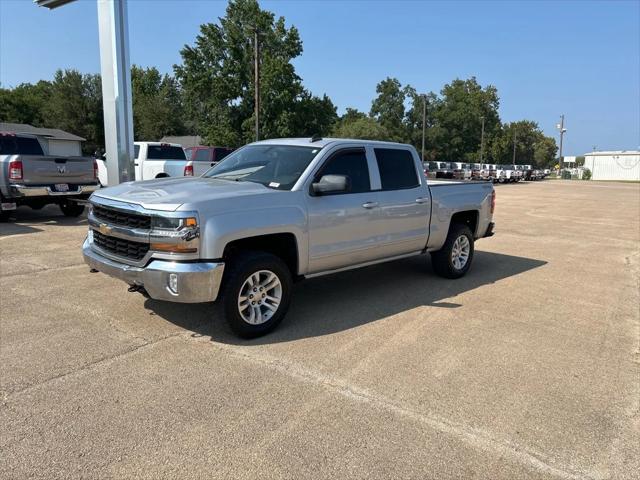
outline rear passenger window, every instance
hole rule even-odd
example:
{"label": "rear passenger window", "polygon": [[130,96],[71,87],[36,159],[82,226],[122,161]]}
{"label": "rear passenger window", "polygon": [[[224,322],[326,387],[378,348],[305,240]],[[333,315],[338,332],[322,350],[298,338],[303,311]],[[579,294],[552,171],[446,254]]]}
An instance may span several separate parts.
{"label": "rear passenger window", "polygon": [[208,149],[197,149],[195,154],[191,160],[198,161],[209,161],[210,159],[210,150]]}
{"label": "rear passenger window", "polygon": [[324,166],[317,177],[318,181],[322,175],[344,175],[349,178],[351,187],[349,193],[361,193],[370,191],[370,182],[369,173],[365,150],[363,149],[350,149],[336,153]]}
{"label": "rear passenger window", "polygon": [[397,149],[388,149],[376,148],[374,150],[378,167],[380,173],[382,190],[395,190],[413,188],[418,186],[419,182],[415,167],[414,159],[410,151]]}

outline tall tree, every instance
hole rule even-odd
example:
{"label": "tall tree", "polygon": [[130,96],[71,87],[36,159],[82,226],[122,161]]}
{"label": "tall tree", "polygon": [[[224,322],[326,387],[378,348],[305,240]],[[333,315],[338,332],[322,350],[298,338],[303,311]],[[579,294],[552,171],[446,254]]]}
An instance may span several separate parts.
{"label": "tall tree", "polygon": [[449,84],[445,85],[441,92],[442,97],[435,114],[436,123],[439,128],[438,141],[440,148],[442,159],[450,161],[478,161],[481,139],[481,125],[483,116],[485,123],[485,141],[493,137],[500,127],[500,120],[498,112],[499,100],[496,87],[490,85],[483,88],[474,77],[466,80],[457,79]]}
{"label": "tall tree", "polygon": [[260,44],[260,80],[261,86],[260,125],[262,138],[299,135],[308,132],[307,125],[300,121],[300,116],[311,114],[315,120],[314,129],[328,131],[335,118],[335,112],[331,114],[333,106],[327,97],[320,99],[306,91],[291,61],[302,53],[302,44],[298,31],[294,26],[287,27],[283,17],[276,19],[273,13],[261,9],[256,0],[231,0],[228,5],[225,16],[219,19],[219,24],[210,23],[202,25],[194,46],[185,46],[181,51],[183,63],[173,67],[183,89],[187,112],[197,131],[210,143],[237,146],[254,138],[254,38],[257,30]]}
{"label": "tall tree", "polygon": [[86,138],[83,148],[85,153],[91,153],[104,145],[104,135],[100,75],[82,74],[76,70],[58,70],[55,74],[50,87],[50,95],[42,110],[42,126],[52,128],[58,128]]}
{"label": "tall tree", "polygon": [[51,95],[51,83],[47,81],[42,80],[35,84],[22,83],[13,89],[0,89],[0,121],[5,122],[29,124],[35,126],[43,126],[44,121],[43,114],[44,108],[48,101]]}
{"label": "tall tree", "polygon": [[161,74],[155,67],[145,69],[134,65],[131,70],[134,129],[136,139],[143,140],[158,140],[166,135],[178,135],[186,133],[183,118],[183,111],[177,82],[170,76]]}
{"label": "tall tree", "polygon": [[520,164],[528,164],[540,166],[545,166],[554,160],[556,151],[557,150],[554,139],[545,136],[536,122],[526,120],[523,120],[503,125],[499,132],[495,135],[491,147],[491,156],[494,162],[501,164],[511,164],[513,160],[515,141],[515,163]]}
{"label": "tall tree", "polygon": [[407,131],[405,127],[405,110],[406,92],[402,87],[401,83],[395,78],[387,78],[379,83],[376,87],[377,97],[373,100],[370,115],[373,118],[388,132],[389,136],[388,140],[402,142],[407,140]]}

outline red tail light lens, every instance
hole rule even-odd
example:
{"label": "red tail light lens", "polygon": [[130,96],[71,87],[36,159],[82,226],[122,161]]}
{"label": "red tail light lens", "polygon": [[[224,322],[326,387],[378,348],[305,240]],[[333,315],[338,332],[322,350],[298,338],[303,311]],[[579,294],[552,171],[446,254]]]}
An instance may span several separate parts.
{"label": "red tail light lens", "polygon": [[492,193],[491,204],[491,213],[493,214],[495,209],[496,199],[496,194],[495,189]]}
{"label": "red tail light lens", "polygon": [[21,160],[15,160],[10,162],[9,163],[9,180],[23,180],[23,165]]}
{"label": "red tail light lens", "polygon": [[193,166],[191,165],[186,165],[184,168],[184,176],[194,176]]}
{"label": "red tail light lens", "polygon": [[94,159],[93,162],[93,173],[94,179],[98,179],[98,165],[97,160]]}

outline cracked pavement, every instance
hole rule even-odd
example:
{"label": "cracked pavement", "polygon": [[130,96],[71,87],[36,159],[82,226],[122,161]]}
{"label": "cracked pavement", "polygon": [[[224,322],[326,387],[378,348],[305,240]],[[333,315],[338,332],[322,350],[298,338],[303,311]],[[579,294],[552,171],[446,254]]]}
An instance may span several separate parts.
{"label": "cracked pavement", "polygon": [[479,241],[471,272],[462,280],[448,281],[431,274],[428,257],[420,257],[297,283],[290,313],[275,333],[249,342],[235,338],[208,305],[180,305],[154,301],[126,291],[125,284],[101,274],[90,274],[81,259],[80,247],[86,231],[86,221],[65,219],[54,206],[38,211],[20,209],[13,223],[0,225],[0,478],[261,478],[322,478],[633,479],[640,469],[640,184],[547,181],[497,186],[496,237]]}

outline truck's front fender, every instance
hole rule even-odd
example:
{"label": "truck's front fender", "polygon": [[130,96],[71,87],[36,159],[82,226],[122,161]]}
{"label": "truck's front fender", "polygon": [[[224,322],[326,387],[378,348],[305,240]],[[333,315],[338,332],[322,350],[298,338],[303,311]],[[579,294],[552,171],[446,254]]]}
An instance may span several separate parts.
{"label": "truck's front fender", "polygon": [[308,265],[308,233],[306,213],[302,208],[293,206],[265,206],[258,208],[252,208],[245,211],[236,211],[214,215],[203,222],[202,217],[201,240],[201,258],[212,259],[218,259],[223,257],[226,246],[233,241],[272,234],[289,233],[294,235],[297,243],[298,267],[298,275],[306,273]]}

